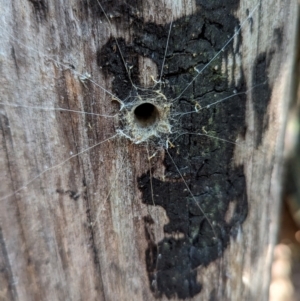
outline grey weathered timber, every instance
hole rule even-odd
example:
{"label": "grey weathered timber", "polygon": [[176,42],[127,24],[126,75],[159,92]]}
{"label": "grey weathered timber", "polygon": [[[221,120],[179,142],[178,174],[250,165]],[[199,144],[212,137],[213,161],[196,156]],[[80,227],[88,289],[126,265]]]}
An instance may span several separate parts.
{"label": "grey weathered timber", "polygon": [[0,23],[0,100],[0,227],[0,300],[179,300],[268,300],[268,295],[273,247],[276,241],[282,182],[284,133],[292,86],[298,2],[277,0],[259,1],[171,1],[72,0],[56,1],[15,0],[8,3],[1,0]]}

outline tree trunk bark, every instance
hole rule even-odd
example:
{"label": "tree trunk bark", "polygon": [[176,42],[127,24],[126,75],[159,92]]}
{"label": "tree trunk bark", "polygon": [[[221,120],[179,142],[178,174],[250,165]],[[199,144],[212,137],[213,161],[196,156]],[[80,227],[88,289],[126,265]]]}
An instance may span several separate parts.
{"label": "tree trunk bark", "polygon": [[16,0],[7,5],[1,0],[1,94],[0,115],[1,133],[0,288],[1,300],[178,300],[267,300],[268,296],[273,247],[276,241],[281,193],[284,133],[292,86],[297,14],[297,1],[226,1],[164,1],[159,3],[144,1],[67,0],[57,1]]}

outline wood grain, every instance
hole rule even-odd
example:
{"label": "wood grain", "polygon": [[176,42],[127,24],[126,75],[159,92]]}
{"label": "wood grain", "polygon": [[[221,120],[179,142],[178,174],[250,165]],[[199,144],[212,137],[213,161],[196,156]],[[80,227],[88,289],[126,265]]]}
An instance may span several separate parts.
{"label": "wood grain", "polygon": [[[186,298],[190,300],[267,300],[273,247],[276,239],[282,182],[283,147],[285,127],[291,90],[296,30],[297,1],[272,0],[253,3],[246,0],[223,7],[223,2],[183,1],[174,3],[166,0],[160,3],[146,1],[131,4],[118,0],[101,2],[110,20],[111,28],[97,1],[20,1],[5,4],[2,0],[1,19],[1,41],[0,115],[1,126],[0,219],[1,223],[0,250],[0,300],[174,300]],[[124,126],[119,104],[104,89],[124,100],[132,88],[117,48],[112,48],[117,37],[126,60],[132,64],[132,79],[144,87],[152,84],[151,77],[158,78],[168,30],[172,19],[175,26],[171,31],[170,48],[173,52],[167,55],[169,67],[164,76],[171,82],[179,78],[174,94],[178,96],[178,87],[187,87],[184,77],[191,78],[197,63],[176,63],[176,58],[190,60],[175,51],[178,44],[189,37],[180,35],[180,29],[199,25],[201,18],[212,37],[197,36],[184,46],[184,56],[193,41],[207,40],[212,48],[234,35],[233,27],[227,26],[230,33],[225,37],[220,35],[213,46],[213,26],[226,32],[224,17],[243,25],[240,38],[235,38],[230,50],[219,56],[220,83],[227,88],[239,83],[239,91],[249,91],[233,106],[238,108],[229,117],[229,105],[221,108],[223,124],[204,127],[204,131],[220,129],[215,134],[216,138],[238,139],[237,144],[224,143],[225,154],[217,139],[198,140],[191,135],[175,143],[175,149],[169,149],[195,197],[199,197],[197,188],[204,184],[217,190],[215,183],[224,182],[238,192],[231,194],[230,189],[220,188],[221,196],[212,195],[215,203],[208,204],[213,208],[223,204],[224,195],[228,195],[222,222],[231,230],[221,239],[218,219],[214,224],[221,247],[208,249],[212,253],[193,267],[181,262],[169,269],[156,264],[151,270],[150,256],[156,262],[163,241],[183,242],[188,236],[171,217],[168,205],[172,201],[181,202],[192,198],[166,151],[155,139],[149,145],[137,144],[115,133]],[[209,153],[210,168],[198,178],[195,173],[184,175],[184,164],[200,166],[205,152]],[[219,158],[228,158],[230,163],[221,173],[210,155],[214,152],[212,145],[216,147]],[[195,123],[207,116],[204,109],[191,123],[192,129],[175,128],[178,133],[191,132]],[[172,287],[173,270],[182,278],[187,268],[192,277],[185,280],[181,278]],[[206,95],[198,81],[190,95]],[[49,108],[60,108],[97,114],[101,116],[54,110]],[[212,237],[201,240],[214,245],[212,229],[206,225],[206,233],[212,233]],[[232,126],[222,132],[225,118]],[[150,191],[150,179],[155,187],[153,200]],[[160,282],[153,284],[153,277],[160,274]],[[239,170],[239,176],[228,177],[234,170]],[[165,94],[174,92],[166,83]],[[238,184],[238,177],[245,179],[245,185]],[[251,19],[246,16],[257,6]],[[222,173],[218,179],[207,175]],[[241,126],[232,127],[242,117]],[[149,36],[156,43],[147,45]],[[229,184],[229,177],[237,182]],[[191,141],[195,141],[196,147],[192,147]],[[167,230],[168,223],[174,228]],[[211,89],[216,92],[216,85]]]}

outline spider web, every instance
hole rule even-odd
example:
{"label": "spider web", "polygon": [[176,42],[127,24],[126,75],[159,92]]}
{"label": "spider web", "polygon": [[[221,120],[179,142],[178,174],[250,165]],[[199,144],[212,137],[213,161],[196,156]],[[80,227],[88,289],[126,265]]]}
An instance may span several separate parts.
{"label": "spider web", "polygon": [[[198,266],[207,265],[218,257],[227,245],[231,234],[235,236],[247,213],[247,203],[242,165],[237,168],[233,167],[231,162],[237,137],[243,134],[243,121],[245,117],[245,95],[251,91],[241,76],[228,81],[229,75],[224,76],[224,69],[234,73],[231,63],[239,70],[240,35],[236,34],[234,40],[230,40],[234,31],[238,29],[238,21],[231,15],[232,23],[216,41],[213,34],[214,26],[207,26],[213,17],[202,12],[193,14],[190,18],[179,18],[173,22],[175,30],[168,23],[158,26],[135,16],[133,25],[136,39],[130,42],[116,35],[101,47],[96,47],[98,59],[96,67],[102,70],[97,79],[76,70],[84,70],[82,60],[77,58],[78,53],[67,54],[67,63],[51,55],[41,53],[33,40],[31,49],[22,45],[22,38],[9,34],[3,35],[14,43],[13,52],[22,57],[15,60],[25,68],[15,77],[6,77],[10,81],[19,85],[16,98],[21,100],[20,104],[4,99],[5,105],[15,107],[13,115],[8,118],[4,117],[4,123],[13,120],[20,121],[19,128],[23,128],[26,134],[19,141],[25,141],[27,136],[36,136],[39,141],[35,142],[38,146],[32,159],[25,160],[24,169],[36,160],[25,179],[16,175],[17,170],[11,158],[9,170],[16,183],[2,199],[6,199],[19,193],[26,194],[26,187],[32,191],[45,184],[39,181],[44,174],[49,185],[41,187],[45,195],[68,196],[75,201],[81,198],[87,200],[92,197],[93,191],[86,192],[86,187],[102,185],[100,191],[100,209],[95,208],[96,215],[90,214],[89,219],[93,227],[102,223],[99,212],[104,211],[110,200],[119,197],[113,193],[112,184],[129,175],[131,185],[136,182],[129,168],[129,163],[114,158],[130,156],[126,150],[134,147],[134,153],[148,151],[143,157],[152,157],[156,153],[164,153],[165,177],[168,181],[161,181],[156,174],[162,159],[151,160],[144,173],[138,177],[138,186],[142,193],[143,203],[150,207],[154,204],[165,209],[170,223],[165,226],[163,232],[170,235],[175,232],[184,234],[184,238],[176,239],[172,237],[167,239],[169,244],[179,244],[194,240],[189,247],[194,253],[183,256],[192,258],[187,267],[182,268],[185,262],[174,262],[178,284],[163,283],[169,270],[162,266],[171,262],[158,263],[158,259],[171,255],[162,249],[166,239],[148,239],[147,266],[151,288],[155,294],[170,297],[176,295],[181,298],[191,297],[201,291],[201,285],[196,280]],[[171,130],[147,137],[142,145],[131,146],[142,133],[134,134],[134,139],[122,139],[118,132],[132,138],[132,126],[127,118],[123,117],[125,111],[131,113],[139,101],[150,102],[160,107],[166,98],[170,104],[170,111],[165,117]],[[160,69],[165,59],[164,70],[157,72],[163,77],[158,77],[159,87],[144,90],[139,81],[138,56],[150,57]],[[37,57],[42,58],[38,66],[42,71],[42,75],[53,80],[53,90],[49,92],[42,84],[36,85],[27,81],[26,68]],[[106,179],[98,178],[105,168],[92,166],[96,159],[106,168],[109,161],[113,163],[113,176]],[[61,176],[54,175],[50,172],[63,166],[62,174],[82,182],[80,190],[75,183],[62,183]],[[231,201],[236,198],[242,200],[229,222],[225,224],[225,214]],[[171,218],[172,209],[175,216],[180,210],[194,217],[189,221],[192,225],[188,230],[181,219]],[[78,176],[67,163],[75,157],[77,161],[76,168],[81,175],[94,174],[90,184],[84,183],[85,176]],[[156,214],[145,214],[144,224],[150,238],[153,234],[150,230]],[[159,195],[157,191],[172,191],[172,183],[176,183],[175,198],[169,196],[166,201],[163,194]],[[47,99],[51,99],[57,90],[60,96],[55,107],[47,104]],[[56,154],[56,147],[69,149],[69,155],[63,158]],[[103,87],[98,84],[106,78],[112,78],[112,87]],[[36,111],[44,115],[38,127],[34,123]],[[47,131],[51,122],[61,125],[55,132]],[[60,137],[73,137],[73,142],[66,146]],[[69,113],[68,122],[72,127],[66,127],[64,111]],[[27,93],[23,87],[29,84],[35,88]],[[29,103],[33,98],[40,99],[39,105]],[[167,52],[165,52],[170,27],[171,33]],[[133,95],[134,85],[139,86],[138,94]],[[179,197],[184,200],[184,210],[178,202]],[[71,89],[72,95],[66,93],[64,85]],[[120,53],[115,49],[116,40],[120,45]],[[227,187],[219,188],[226,177]],[[227,200],[223,198],[223,188],[228,193]],[[104,99],[100,106],[97,102],[98,96]],[[103,143],[108,151],[96,147]],[[128,60],[131,69],[129,80],[127,64]],[[12,144],[7,146],[7,151],[17,147]],[[208,221],[203,215],[202,210],[210,216]],[[152,42],[158,48],[150,51]],[[57,70],[64,74],[57,79]],[[129,11],[129,16],[133,18],[135,11]],[[221,172],[220,165],[229,166]],[[222,48],[229,41],[228,47],[222,52]],[[219,118],[223,120],[221,124],[214,122]],[[41,70],[30,70],[38,75]],[[23,99],[29,100],[28,104],[23,105]],[[116,103],[111,102],[111,96],[116,99]],[[13,130],[6,135],[14,136]],[[182,40],[182,45],[177,44],[178,39]],[[120,104],[125,108],[119,112]],[[43,196],[48,207],[52,207]],[[190,25],[196,23],[196,29]],[[197,49],[201,49],[202,53],[197,53]],[[201,231],[202,239],[198,239]],[[124,9],[120,7],[115,12]],[[82,163],[88,167],[82,168]],[[125,65],[120,54],[124,57]]]}

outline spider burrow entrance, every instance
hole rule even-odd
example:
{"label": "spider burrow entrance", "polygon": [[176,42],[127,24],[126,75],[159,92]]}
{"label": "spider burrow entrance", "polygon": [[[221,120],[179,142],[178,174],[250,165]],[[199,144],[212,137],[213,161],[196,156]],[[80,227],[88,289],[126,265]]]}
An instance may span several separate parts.
{"label": "spider burrow entrance", "polygon": [[119,133],[137,144],[148,141],[149,139],[162,137],[162,135],[171,133],[170,110],[171,105],[166,101],[166,97],[158,91],[148,90],[150,91],[142,91],[134,97],[130,98],[128,102],[121,111],[121,121],[122,125],[120,130],[118,130]]}
{"label": "spider burrow entrance", "polygon": [[151,126],[155,124],[159,118],[159,112],[157,108],[151,103],[147,102],[142,104],[141,104],[134,108],[134,113],[136,120],[136,122],[140,124],[141,127],[146,127]]}

